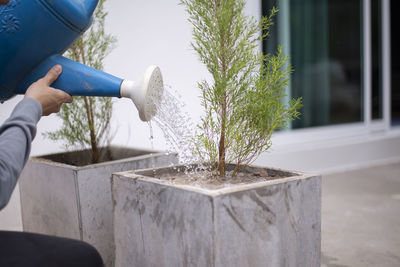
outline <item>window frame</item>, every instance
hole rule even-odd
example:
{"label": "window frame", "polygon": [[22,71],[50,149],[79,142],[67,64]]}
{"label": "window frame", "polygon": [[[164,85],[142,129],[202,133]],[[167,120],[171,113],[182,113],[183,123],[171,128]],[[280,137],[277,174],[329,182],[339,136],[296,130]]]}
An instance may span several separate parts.
{"label": "window frame", "polygon": [[368,139],[372,135],[376,136],[377,134],[386,135],[396,135],[400,134],[400,126],[395,127],[391,126],[391,102],[390,92],[391,88],[390,35],[390,0],[381,0],[381,15],[382,21],[381,25],[382,51],[382,63],[383,115],[382,119],[372,119],[372,81],[371,20],[371,0],[362,0],[362,16],[363,68],[362,86],[363,98],[363,121],[359,122],[338,124],[325,126],[310,127],[299,129],[287,129],[284,131],[277,132],[273,135],[272,140],[277,147],[286,146],[303,147],[308,145],[317,146],[320,144],[326,146],[349,142],[355,142]]}

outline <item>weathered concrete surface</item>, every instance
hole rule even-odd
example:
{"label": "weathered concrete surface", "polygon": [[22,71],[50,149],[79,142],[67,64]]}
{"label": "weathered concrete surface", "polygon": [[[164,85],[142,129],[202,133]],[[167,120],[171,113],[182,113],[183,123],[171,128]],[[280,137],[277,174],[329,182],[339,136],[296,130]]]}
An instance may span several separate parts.
{"label": "weathered concrete surface", "polygon": [[20,190],[21,206],[23,229],[26,231],[73,238],[76,239],[81,239],[80,223],[78,207],[76,180],[76,172],[73,167],[63,166],[47,162],[43,162],[35,160],[29,160],[20,177],[19,184]]}
{"label": "weathered concrete surface", "polygon": [[0,210],[0,230],[11,231],[22,231],[22,221],[21,216],[20,197],[19,188],[18,184],[17,184],[12,195],[10,200],[6,207],[4,209]]}
{"label": "weathered concrete surface", "polygon": [[102,256],[107,266],[114,266],[114,260],[115,256],[111,188],[111,175],[115,172],[147,168],[151,166],[167,166],[177,161],[176,154],[155,153],[136,157],[81,167],[77,167],[34,158],[30,159],[20,178],[21,206],[23,227],[24,231],[28,231],[83,240],[95,246]]}
{"label": "weathered concrete surface", "polygon": [[215,267],[302,266],[320,266],[321,218],[321,177],[303,175],[249,185],[237,185],[217,190],[201,189],[197,187],[184,185],[171,185],[167,182],[126,172],[113,175],[114,220],[116,252],[116,267],[133,266],[149,267],[154,266],[207,266]]}
{"label": "weathered concrete surface", "polygon": [[322,180],[323,189],[322,202],[322,267],[362,267],[366,266],[395,267],[400,266],[400,163],[382,166],[324,176]]}

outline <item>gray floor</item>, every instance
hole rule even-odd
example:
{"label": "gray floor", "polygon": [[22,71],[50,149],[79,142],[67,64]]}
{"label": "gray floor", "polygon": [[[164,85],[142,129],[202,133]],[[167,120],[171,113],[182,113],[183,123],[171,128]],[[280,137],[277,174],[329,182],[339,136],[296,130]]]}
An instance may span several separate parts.
{"label": "gray floor", "polygon": [[[400,163],[391,165],[377,167],[331,175],[323,176],[322,201],[322,266],[330,267],[351,266],[377,266],[381,267],[390,266],[400,266]],[[22,229],[20,213],[18,190],[7,208],[0,212],[0,229],[9,230],[18,230]]]}
{"label": "gray floor", "polygon": [[331,175],[323,177],[322,198],[322,266],[336,267],[343,266],[400,266],[400,164],[389,165]]}

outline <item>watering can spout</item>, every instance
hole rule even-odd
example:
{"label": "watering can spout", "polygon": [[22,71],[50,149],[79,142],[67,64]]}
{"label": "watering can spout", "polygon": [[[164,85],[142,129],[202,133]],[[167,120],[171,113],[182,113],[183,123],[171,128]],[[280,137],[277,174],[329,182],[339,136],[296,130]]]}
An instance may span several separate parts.
{"label": "watering can spout", "polygon": [[148,121],[156,115],[157,108],[161,103],[164,88],[162,75],[159,67],[152,65],[147,68],[140,82],[136,82],[128,80],[123,81],[120,87],[120,96],[123,97],[130,98],[134,103],[139,113],[139,116],[142,121]]}
{"label": "watering can spout", "polygon": [[146,70],[142,78],[134,81],[119,78],[112,75],[71,60],[59,55],[53,55],[36,67],[14,91],[18,94],[24,94],[29,85],[36,81],[39,77],[43,77],[53,66],[58,64],[62,66],[63,70],[61,74],[58,78],[51,86],[62,90],[73,96],[96,96],[119,97],[128,98],[132,100],[138,110],[139,116],[142,121],[149,121],[156,113],[157,109],[161,102],[164,88],[162,75],[158,66],[149,66]]}

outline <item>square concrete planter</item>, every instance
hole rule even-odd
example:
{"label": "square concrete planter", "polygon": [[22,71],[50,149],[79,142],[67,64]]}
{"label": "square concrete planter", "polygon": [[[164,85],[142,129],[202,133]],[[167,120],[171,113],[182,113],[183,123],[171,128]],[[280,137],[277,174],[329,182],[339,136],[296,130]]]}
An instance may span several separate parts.
{"label": "square concrete planter", "polygon": [[168,166],[177,162],[176,154],[161,153],[116,147],[112,147],[108,151],[109,157],[117,160],[77,167],[77,166],[60,163],[55,161],[63,161],[72,162],[77,161],[82,162],[84,151],[50,155],[37,158],[31,158],[24,169],[19,181],[21,200],[23,231],[34,232],[83,240],[95,246],[102,256],[106,266],[114,266],[115,251],[114,246],[112,211],[111,180],[112,173],[127,170],[149,168],[157,166]]}
{"label": "square concrete planter", "polygon": [[155,266],[240,267],[291,266],[320,267],[321,233],[321,176],[254,167],[248,167],[244,171],[259,171],[286,177],[267,181],[245,184],[237,184],[214,189],[201,187],[191,184],[177,184],[156,178],[165,173],[172,174],[185,171],[183,166],[172,168],[159,168],[151,170],[117,173],[113,175],[112,185],[114,205],[114,224],[116,251],[116,267],[133,266],[148,267]]}

